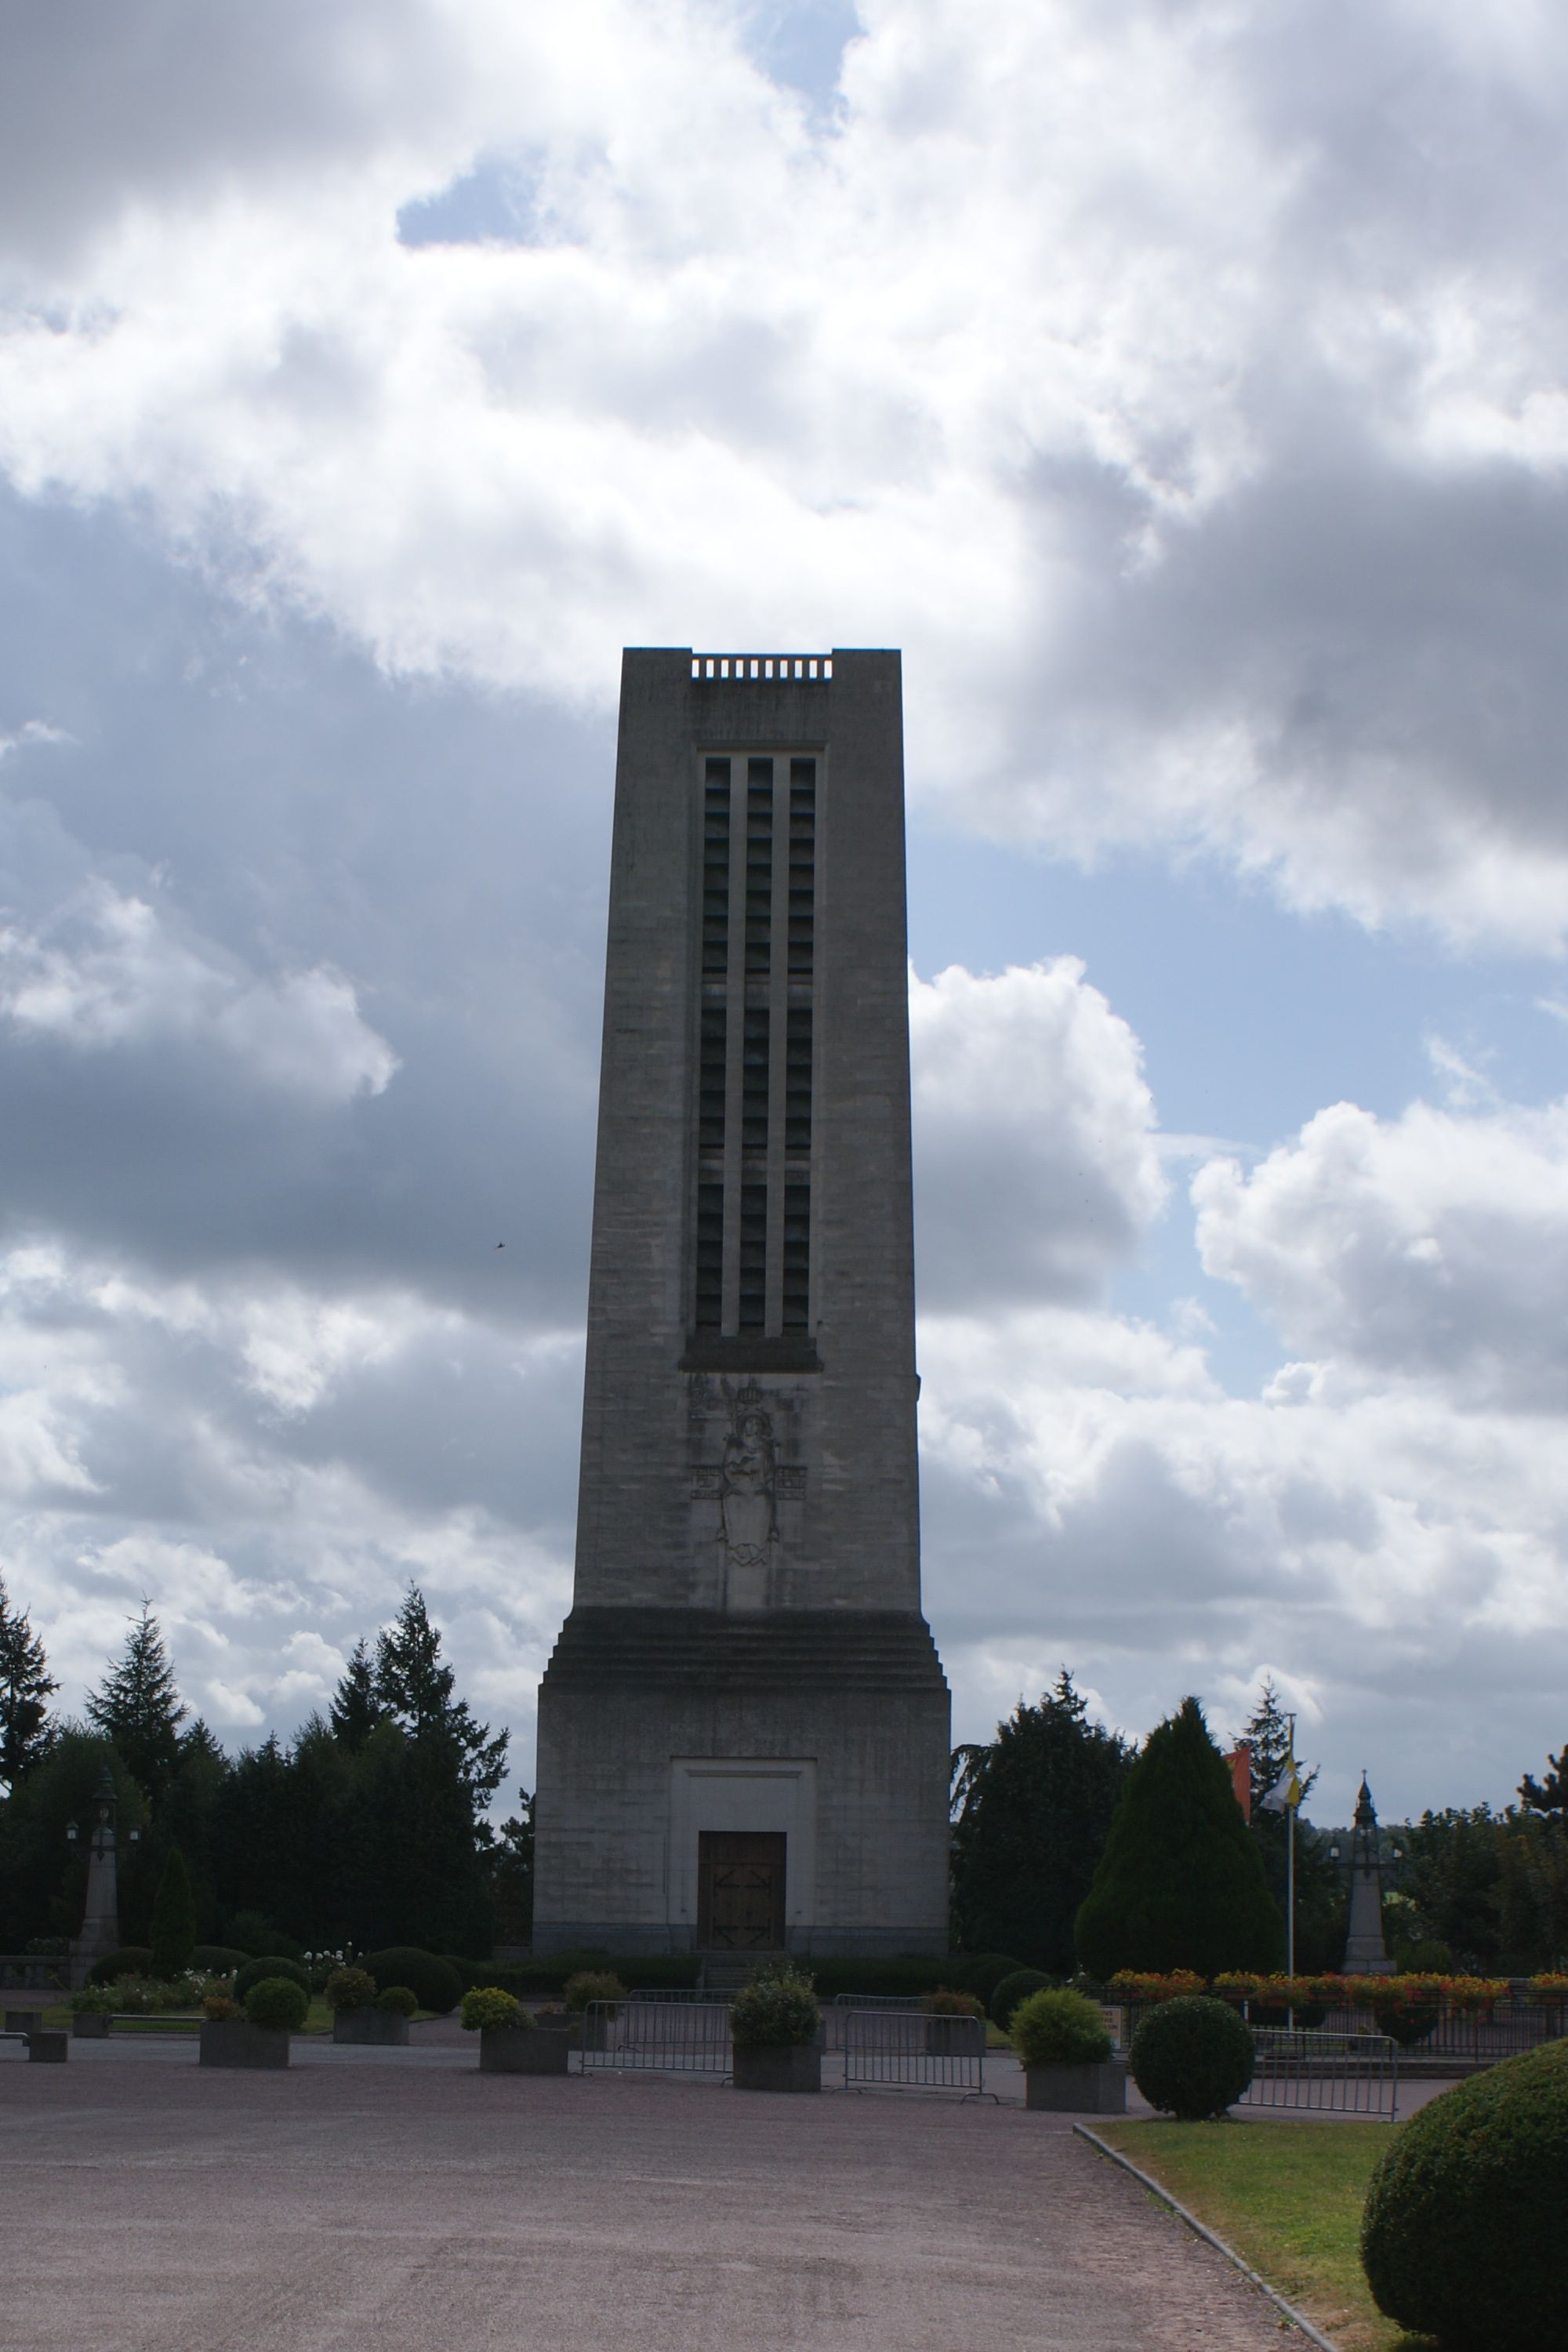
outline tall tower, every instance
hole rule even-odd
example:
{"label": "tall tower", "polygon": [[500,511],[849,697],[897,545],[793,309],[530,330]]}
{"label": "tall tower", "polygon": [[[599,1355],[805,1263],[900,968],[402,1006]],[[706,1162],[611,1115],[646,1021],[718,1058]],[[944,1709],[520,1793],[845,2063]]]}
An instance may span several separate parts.
{"label": "tall tower", "polygon": [[633,648],[623,658],[574,1599],[539,1692],[535,1948],[900,1953],[946,1949],[949,1702],[920,1594],[900,655],[889,650],[756,657]]}

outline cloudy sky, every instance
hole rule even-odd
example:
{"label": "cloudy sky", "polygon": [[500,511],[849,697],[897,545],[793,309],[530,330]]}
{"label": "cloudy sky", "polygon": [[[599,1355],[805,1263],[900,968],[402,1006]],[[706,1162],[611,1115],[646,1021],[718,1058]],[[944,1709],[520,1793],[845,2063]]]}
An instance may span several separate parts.
{"label": "cloudy sky", "polygon": [[0,1559],[76,1705],[144,1592],[164,1622],[185,1694],[231,1747],[300,1721],[414,1575],[531,1785],[534,1685],[568,1600],[616,688],[622,644],[905,649],[928,1604],[967,1738],[1069,1662],[1102,1717],[1139,1734],[1192,1688],[1229,1731],[1267,1669],[1300,1710],[1322,1818],[1343,1819],[1363,1763],[1384,1811],[1506,1797],[1568,1734],[1568,401],[1561,223],[1568,198],[1568,19],[1541,0],[808,0],[280,1],[257,11],[195,0],[0,1]]}

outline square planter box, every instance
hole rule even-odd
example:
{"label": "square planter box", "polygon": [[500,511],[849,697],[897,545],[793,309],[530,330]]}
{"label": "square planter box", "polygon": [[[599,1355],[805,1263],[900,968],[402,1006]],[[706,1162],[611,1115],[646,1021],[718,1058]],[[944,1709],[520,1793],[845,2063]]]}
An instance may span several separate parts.
{"label": "square planter box", "polygon": [[984,2022],[977,2019],[950,2015],[928,2016],[925,2021],[925,2048],[927,2054],[934,2056],[978,2055],[984,2053],[986,2039]]}
{"label": "square planter box", "polygon": [[62,2030],[45,2030],[35,2028],[29,2032],[27,2055],[30,2063],[66,2063],[68,2052],[68,2035]]}
{"label": "square planter box", "polygon": [[374,2006],[334,2012],[332,2040],[336,2043],[404,2047],[409,2044],[409,2020]]}
{"label": "square planter box", "polygon": [[290,2062],[289,2032],[285,2030],[258,2027],[244,2020],[203,2022],[200,2031],[199,2063],[204,2066],[256,2068],[288,2067]]}
{"label": "square planter box", "polygon": [[821,2090],[821,2052],[816,2043],[752,2050],[736,2047],[733,2053],[732,2083],[735,2089],[814,2093]]}
{"label": "square planter box", "polygon": [[1113,2059],[1100,2064],[1065,2065],[1038,2064],[1026,2067],[1026,2105],[1028,2109],[1086,2114],[1120,2114],[1125,2112],[1126,2063]]}
{"label": "square planter box", "polygon": [[73,2038],[98,2039],[109,2037],[111,2021],[108,2013],[83,2012],[73,2015],[70,2031]]}
{"label": "square planter box", "polygon": [[530,2074],[566,2075],[569,2036],[565,2031],[512,2026],[480,2030],[479,2071]]}

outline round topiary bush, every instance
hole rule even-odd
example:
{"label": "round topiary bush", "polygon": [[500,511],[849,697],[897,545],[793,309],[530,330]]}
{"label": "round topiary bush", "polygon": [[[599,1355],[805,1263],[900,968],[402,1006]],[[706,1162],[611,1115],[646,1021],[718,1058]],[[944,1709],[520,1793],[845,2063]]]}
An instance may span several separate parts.
{"label": "round topiary bush", "polygon": [[301,2029],[308,2014],[309,2003],[308,1992],[290,1978],[276,1976],[261,1979],[249,1990],[244,2005],[247,2021],[258,2027],[293,2032]]}
{"label": "round topiary bush", "polygon": [[1568,2200],[1568,2042],[1557,2041],[1497,2065],[1441,2095],[1400,2127],[1372,2179],[1363,2219],[1361,2259],[1379,2309],[1411,2332],[1430,2333],[1450,2352],[1558,2352],[1568,2340],[1568,2263],[1561,2221]]}
{"label": "round topiary bush", "polygon": [[382,1991],[377,1999],[376,2005],[381,2011],[408,2019],[414,2016],[419,2005],[413,1990],[406,1986],[394,1985]]}
{"label": "round topiary bush", "polygon": [[89,1973],[90,1984],[107,1986],[122,1978],[146,1976],[151,1970],[153,1955],[150,1948],[130,1947],[114,1951],[93,1964]]}
{"label": "round topiary bush", "polygon": [[986,2012],[977,1996],[940,1985],[922,1996],[921,2008],[925,2013],[941,2016],[962,2016],[983,2021]]}
{"label": "round topiary bush", "polygon": [[1138,2023],[1130,2049],[1130,2070],[1140,2091],[1153,2107],[1183,2120],[1202,2120],[1221,2115],[1245,2092],[1252,2078],[1255,2061],[1254,2039],[1247,2024],[1228,2003],[1207,1996],[1180,1996],[1154,2006]]}
{"label": "round topiary bush", "polygon": [[974,1994],[987,2006],[999,1984],[1009,1975],[1017,1973],[1024,1964],[1010,1956],[984,1953],[964,1962],[956,1979],[963,1990]]}
{"label": "round topiary bush", "polygon": [[462,1995],[460,2020],[463,2029],[472,2032],[531,2026],[532,2020],[510,1992],[497,1987],[473,1987]]}
{"label": "round topiary bush", "polygon": [[1020,1968],[1001,1979],[989,1999],[989,2014],[993,2021],[1005,2031],[1008,2030],[1018,2005],[1028,1996],[1050,1986],[1053,1980],[1042,1971]]}
{"label": "round topiary bush", "polygon": [[293,1982],[308,1999],[310,1987],[307,1971],[302,1965],[284,1957],[275,1955],[248,1960],[237,1973],[234,1983],[234,1998],[246,2002],[251,1991],[264,1981],[281,1979]]}
{"label": "round topiary bush", "polygon": [[190,1964],[193,1969],[208,1974],[227,1976],[233,1974],[246,1965],[250,1956],[236,1948],[212,1944],[198,1944],[193,1948]]}
{"label": "round topiary bush", "polygon": [[1044,1986],[1019,2001],[1012,2012],[1010,2032],[1014,2049],[1025,2067],[1038,2064],[1085,2065],[1107,2063],[1112,2055],[1111,2039],[1097,2005],[1071,1989]]}
{"label": "round topiary bush", "polygon": [[391,1948],[365,1957],[362,1964],[374,1980],[378,1992],[394,1986],[405,1986],[413,1990],[419,2007],[438,2015],[447,2015],[457,2007],[463,1990],[456,1970],[436,1955],[415,1948]]}

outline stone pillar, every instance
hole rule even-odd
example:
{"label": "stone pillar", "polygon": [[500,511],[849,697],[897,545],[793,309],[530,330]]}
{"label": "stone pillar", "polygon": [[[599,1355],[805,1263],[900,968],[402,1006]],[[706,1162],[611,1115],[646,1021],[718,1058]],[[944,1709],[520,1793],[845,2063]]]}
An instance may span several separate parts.
{"label": "stone pillar", "polygon": [[81,1931],[70,1947],[70,1977],[73,1988],[84,1983],[93,1962],[120,1948],[115,1824],[116,1797],[111,1775],[105,1766],[93,1799],[94,1819],[89,1837],[87,1889]]}

